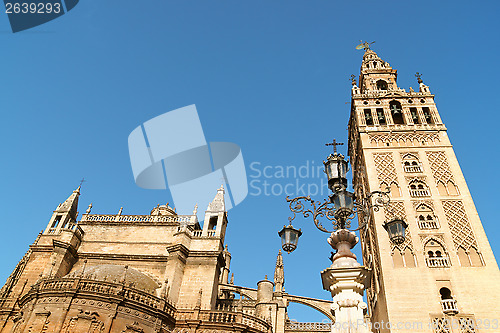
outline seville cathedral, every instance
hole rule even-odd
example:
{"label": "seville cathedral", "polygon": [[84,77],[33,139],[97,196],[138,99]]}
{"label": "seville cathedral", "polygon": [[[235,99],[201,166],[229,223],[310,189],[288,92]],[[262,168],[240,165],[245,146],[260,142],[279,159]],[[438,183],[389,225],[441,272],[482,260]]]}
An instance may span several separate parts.
{"label": "seville cathedral", "polygon": [[[0,290],[0,332],[93,332],[131,333],[136,332],[215,333],[235,332],[252,333],[352,333],[385,332],[467,333],[500,332],[500,274],[497,264],[430,90],[418,75],[419,91],[397,87],[397,72],[366,45],[358,81],[353,78],[348,144],[355,198],[370,198],[374,190],[391,198],[379,209],[372,205],[368,211],[357,211],[365,226],[359,230],[362,265],[350,251],[358,241],[358,237],[344,225],[330,235],[329,242],[337,252],[332,258],[332,265],[321,272],[324,289],[331,292],[331,299],[325,300],[290,294],[284,291],[285,276],[281,251],[277,255],[274,277],[256,282],[255,286],[234,286],[230,269],[231,255],[225,242],[225,234],[231,230],[225,207],[223,187],[214,192],[215,197],[206,210],[204,221],[198,221],[196,208],[192,215],[179,215],[170,205],[158,205],[145,215],[92,214],[90,205],[78,220],[79,187],[57,207],[46,227],[38,236]],[[324,323],[302,323],[288,320],[287,309],[289,303],[299,303],[312,307],[332,320]],[[401,235],[392,238],[389,221],[400,221]],[[345,159],[341,154],[333,153],[325,162]]]}

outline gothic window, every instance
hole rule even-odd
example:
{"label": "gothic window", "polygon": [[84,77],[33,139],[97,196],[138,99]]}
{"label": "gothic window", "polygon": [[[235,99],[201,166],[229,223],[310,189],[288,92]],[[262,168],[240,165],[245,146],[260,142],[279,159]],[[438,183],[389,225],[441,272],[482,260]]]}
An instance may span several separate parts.
{"label": "gothic window", "polygon": [[457,254],[459,258],[460,264],[461,266],[465,267],[469,267],[473,266],[478,267],[483,266],[483,262],[481,256],[481,255],[477,249],[471,246],[467,252],[461,245],[457,250]]}
{"label": "gothic window", "polygon": [[417,216],[416,214],[416,216],[417,224],[421,230],[435,229],[439,229],[439,224],[435,215],[434,214],[432,209],[428,206],[424,204],[420,204],[416,209]]}
{"label": "gothic window", "polygon": [[444,195],[445,196],[447,195],[447,191],[446,187],[444,183],[440,181],[438,181],[437,184],[438,191],[440,195]]}
{"label": "gothic window", "polygon": [[409,188],[410,194],[413,197],[426,197],[430,196],[429,189],[428,191],[428,186],[422,181],[417,179],[410,182]]}
{"label": "gothic window", "polygon": [[371,113],[371,109],[364,109],[364,113],[366,124],[367,125],[369,126],[373,125],[373,119]]}
{"label": "gothic window", "polygon": [[402,157],[403,162],[403,167],[405,172],[410,173],[418,173],[422,172],[419,159],[415,155],[411,154],[407,154]]}
{"label": "gothic window", "polygon": [[416,267],[415,262],[414,256],[410,249],[408,247],[403,251],[402,251],[398,248],[394,248],[392,255],[394,267],[397,268],[408,267],[406,268]]}
{"label": "gothic window", "polygon": [[376,111],[377,117],[380,125],[386,125],[387,122],[386,121],[384,112],[382,108],[377,108]]}
{"label": "gothic window", "polygon": [[413,107],[411,108],[410,109],[410,113],[414,124],[418,124],[420,123],[419,120],[417,110],[418,109]]}
{"label": "gothic window", "polygon": [[428,107],[424,107],[422,108],[424,116],[427,124],[432,124],[434,123],[432,117],[431,112],[430,114],[430,110]]}
{"label": "gothic window", "polygon": [[458,189],[454,183],[450,180],[449,180],[446,185],[446,190],[447,188],[448,195],[458,195]]}
{"label": "gothic window", "polygon": [[56,228],[57,226],[61,220],[62,219],[62,215],[57,215],[53,222],[51,226],[51,228]]}
{"label": "gothic window", "polygon": [[400,250],[399,249],[395,249],[393,255],[393,263],[395,268],[404,267],[404,263],[403,256]]}
{"label": "gothic window", "polygon": [[444,247],[435,239],[430,239],[425,243],[424,248],[425,260],[428,267],[435,268],[441,268],[450,266],[450,261],[448,255],[445,251]]}
{"label": "gothic window", "polygon": [[393,119],[393,123],[396,124],[404,124],[404,120],[402,110],[401,104],[399,102],[392,100],[394,101],[391,101],[389,105],[390,105],[391,114]]}
{"label": "gothic window", "polygon": [[216,216],[212,216],[211,218],[210,216],[208,228],[210,230],[216,230],[217,223],[218,217]]}
{"label": "gothic window", "polygon": [[459,194],[458,189],[452,180],[447,180],[446,184],[442,181],[441,180],[437,182],[437,186],[439,194],[445,196],[455,196]]}
{"label": "gothic window", "polygon": [[382,80],[378,80],[376,83],[377,86],[377,90],[388,90],[388,86],[386,81]]}
{"label": "gothic window", "polygon": [[401,194],[398,185],[394,182],[391,183],[389,187],[384,181],[381,185],[381,191],[385,192],[389,192],[390,196],[395,198],[400,196]]}

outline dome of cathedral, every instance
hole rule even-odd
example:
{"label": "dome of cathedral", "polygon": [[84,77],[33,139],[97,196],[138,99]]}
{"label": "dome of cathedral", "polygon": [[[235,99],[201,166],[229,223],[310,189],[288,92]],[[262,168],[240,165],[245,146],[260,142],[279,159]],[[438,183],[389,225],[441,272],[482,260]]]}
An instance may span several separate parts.
{"label": "dome of cathedral", "polygon": [[175,212],[175,208],[169,206],[169,203],[168,203],[164,205],[158,205],[157,207],[153,208],[150,214],[151,215],[171,216],[177,216],[177,213]]}
{"label": "dome of cathedral", "polygon": [[[84,267],[83,278],[84,278],[115,283],[123,283],[127,286],[152,293],[156,289],[160,287],[159,284],[150,277],[143,273],[133,268],[119,265],[103,264],[104,265],[88,266]],[[80,269],[72,272],[65,276],[70,278],[81,277],[83,268]]]}

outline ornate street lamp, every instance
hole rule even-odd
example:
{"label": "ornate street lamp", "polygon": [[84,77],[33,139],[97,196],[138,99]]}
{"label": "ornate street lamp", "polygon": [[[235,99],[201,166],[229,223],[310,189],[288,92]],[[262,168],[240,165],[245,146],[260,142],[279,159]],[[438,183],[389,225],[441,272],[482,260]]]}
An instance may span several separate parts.
{"label": "ornate street lamp", "polygon": [[299,237],[303,234],[302,233],[300,229],[294,229],[290,222],[289,226],[284,226],[283,229],[277,234],[281,237],[282,245],[283,250],[287,252],[288,253],[290,253],[296,249]]}
{"label": "ornate street lamp", "polygon": [[[290,225],[284,228],[279,232],[282,242],[283,249],[289,253],[293,251],[297,245],[298,238],[302,233],[292,227],[291,222],[299,212],[306,218],[311,216],[316,227],[321,231],[331,234],[328,240],[331,246],[339,252],[340,236],[350,232],[356,239],[348,240],[353,247],[357,242],[357,238],[353,232],[364,228],[368,223],[371,210],[378,211],[382,207],[387,206],[390,200],[388,192],[374,191],[363,198],[356,198],[354,194],[346,190],[347,186],[347,178],[348,164],[343,155],[336,152],[336,145],[343,145],[334,141],[328,145],[334,146],[334,153],[328,156],[327,161],[323,162],[325,166],[325,172],[328,178],[328,185],[333,194],[322,202],[313,200],[308,196],[301,196],[291,199],[287,195],[286,199],[294,216],[289,217]],[[404,242],[406,223],[401,219],[394,219],[383,225],[389,233],[390,240],[396,243]],[[361,211],[363,220],[358,219],[358,229],[351,230],[351,221]],[[320,219],[326,219],[332,223],[333,229],[327,228],[321,223]],[[343,249],[343,256],[347,256],[347,251]]]}
{"label": "ornate street lamp", "polygon": [[344,160],[344,156],[335,152],[335,153],[328,156],[326,161],[322,161],[325,167],[325,172],[328,178],[328,186],[331,191],[334,192],[338,189],[345,188],[347,187],[347,180],[348,162]]}
{"label": "ornate street lamp", "polygon": [[388,222],[385,222],[383,226],[385,228],[389,235],[390,240],[396,244],[401,244],[404,242],[405,238],[405,232],[408,225],[405,221],[399,218],[395,218]]}

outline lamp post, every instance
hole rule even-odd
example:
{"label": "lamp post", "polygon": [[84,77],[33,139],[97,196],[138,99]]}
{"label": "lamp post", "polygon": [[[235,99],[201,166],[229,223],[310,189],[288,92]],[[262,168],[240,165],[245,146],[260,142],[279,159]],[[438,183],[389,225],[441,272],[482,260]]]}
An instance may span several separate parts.
{"label": "lamp post", "polygon": [[[297,214],[301,214],[306,218],[311,217],[315,225],[319,230],[330,234],[327,240],[330,245],[337,252],[331,257],[332,265],[321,272],[322,280],[324,289],[330,291],[333,299],[331,310],[335,317],[335,325],[332,329],[332,333],[338,333],[345,332],[342,327],[358,327],[353,332],[368,333],[369,331],[363,318],[363,312],[367,307],[363,300],[364,289],[368,288],[371,272],[369,268],[363,267],[357,262],[356,257],[351,251],[358,241],[355,231],[363,229],[368,225],[372,211],[378,212],[381,207],[388,206],[390,201],[389,192],[374,191],[359,199],[352,193],[347,190],[347,180],[348,164],[343,155],[336,152],[336,146],[342,144],[335,141],[329,144],[334,146],[334,152],[328,156],[324,162],[325,172],[328,178],[328,186],[332,193],[329,197],[320,201],[314,201],[308,196],[301,196],[291,199],[287,195],[286,199],[293,214],[289,219],[290,224],[286,226],[278,233],[281,238],[283,250],[289,253],[295,250],[302,232],[291,225]],[[398,243],[404,242],[407,225],[401,218],[394,218],[383,225],[387,231],[391,242]],[[352,230],[351,221],[358,214],[358,228]],[[332,227],[325,227],[321,220],[331,221]]]}
{"label": "lamp post", "polygon": [[[388,206],[390,199],[388,192],[378,191],[374,191],[362,198],[356,198],[354,193],[347,191],[347,179],[348,163],[342,154],[336,152],[335,146],[334,153],[329,155],[324,163],[325,167],[325,173],[328,178],[328,187],[334,193],[322,201],[313,201],[310,196],[301,196],[290,199],[287,195],[286,200],[289,203],[290,209],[293,214],[289,219],[290,224],[286,226],[278,233],[281,238],[283,250],[289,253],[295,250],[297,246],[298,239],[302,233],[300,230],[294,229],[291,223],[295,218],[297,214],[303,214],[304,218],[312,217],[315,226],[321,231],[332,234],[339,230],[356,231],[362,229],[367,226],[371,211],[379,211],[381,207]],[[385,223],[384,227],[388,232],[390,240],[395,243],[401,243],[404,241],[405,231],[408,225],[400,218],[397,217]],[[358,214],[358,228],[351,230],[351,221]],[[333,224],[333,231],[323,225],[320,219],[325,219]],[[362,213],[363,219],[359,220],[359,213]],[[334,139],[334,143],[329,145],[339,145]]]}

